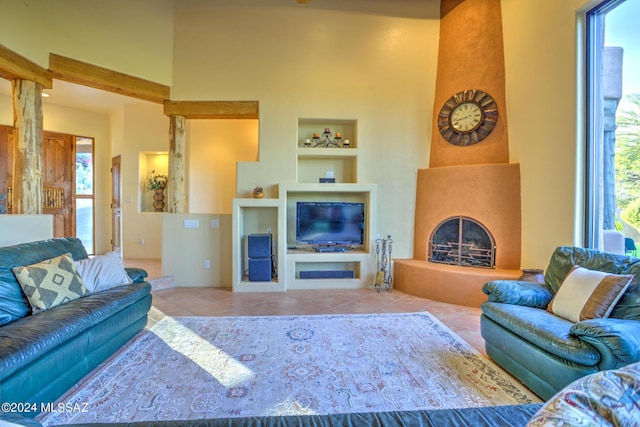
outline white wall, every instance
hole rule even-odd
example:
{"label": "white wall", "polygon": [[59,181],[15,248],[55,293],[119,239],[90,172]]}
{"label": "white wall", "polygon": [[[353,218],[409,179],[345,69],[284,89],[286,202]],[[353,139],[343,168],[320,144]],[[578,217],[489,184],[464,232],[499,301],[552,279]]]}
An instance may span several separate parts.
{"label": "white wall", "polygon": [[0,215],[0,247],[48,239],[53,237],[53,215]]}
{"label": "white wall", "polygon": [[48,68],[49,53],[54,53],[147,79],[162,84],[171,85],[173,38],[173,0],[55,0],[0,0],[0,39],[3,45],[43,67]]}
{"label": "white wall", "polygon": [[559,245],[582,245],[582,213],[584,136],[583,127],[584,71],[580,25],[584,9],[596,2],[581,0],[559,1],[551,0],[536,1],[520,0],[502,1],[506,70],[506,85],[511,161],[521,164],[522,208],[522,268],[543,268],[547,266],[552,252]]}
{"label": "white wall", "polygon": [[256,161],[258,156],[258,120],[189,120],[188,126],[189,130],[188,157],[188,175],[189,213],[208,213],[231,214],[232,209],[232,199],[236,197],[236,164],[240,161]]}
{"label": "white wall", "polygon": [[[231,282],[232,259],[231,254],[231,215],[191,214],[159,214],[163,217],[162,228],[163,243],[162,264],[163,275],[176,277],[176,285],[183,287],[229,287]],[[198,228],[185,228],[184,220],[197,221]]]}
{"label": "white wall", "polygon": [[122,188],[122,229],[123,235],[121,241],[124,258],[161,259],[162,235],[162,213],[141,211],[142,198],[152,196],[145,188],[147,179],[140,172],[140,153],[149,152],[167,152],[169,148],[169,118],[163,114],[163,105],[151,104],[128,105],[124,109],[122,119],[122,142],[118,147],[122,155],[121,166]]}
{"label": "white wall", "polygon": [[[180,99],[258,100],[260,112],[259,139],[259,161],[238,164],[237,187],[239,197],[248,197],[255,185],[265,187],[267,197],[274,197],[277,183],[295,181],[295,153],[298,118],[358,119],[358,143],[362,153],[360,172],[361,182],[379,184],[378,229],[381,234],[391,234],[394,239],[394,256],[410,257],[413,234],[413,212],[417,168],[427,166],[439,25],[439,19],[410,19],[295,7],[263,7],[254,2],[249,6],[244,2],[187,0],[176,2],[172,98]],[[433,2],[434,15],[439,17],[439,3]]]}

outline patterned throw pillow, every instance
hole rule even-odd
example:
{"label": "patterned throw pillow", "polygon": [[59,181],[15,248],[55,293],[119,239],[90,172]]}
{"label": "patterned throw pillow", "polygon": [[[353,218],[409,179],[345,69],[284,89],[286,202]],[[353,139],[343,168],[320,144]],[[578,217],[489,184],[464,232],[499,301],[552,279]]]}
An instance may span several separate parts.
{"label": "patterned throw pillow", "polygon": [[35,312],[46,310],[90,294],[77,271],[71,254],[67,253],[61,256],[45,260],[35,264],[13,268],[12,270]]}
{"label": "patterned throw pillow", "polygon": [[617,426],[637,426],[640,419],[640,405],[638,405],[638,386],[640,382],[640,362],[615,370],[603,371],[578,379],[562,390],[547,402],[534,416],[528,423],[527,427],[543,426],[548,427],[584,426],[612,427]]}
{"label": "patterned throw pillow", "polygon": [[548,311],[573,322],[578,322],[588,319],[607,318],[626,290],[634,276],[630,275],[619,275],[591,270],[578,266],[574,266],[567,275],[555,296],[548,306]]}

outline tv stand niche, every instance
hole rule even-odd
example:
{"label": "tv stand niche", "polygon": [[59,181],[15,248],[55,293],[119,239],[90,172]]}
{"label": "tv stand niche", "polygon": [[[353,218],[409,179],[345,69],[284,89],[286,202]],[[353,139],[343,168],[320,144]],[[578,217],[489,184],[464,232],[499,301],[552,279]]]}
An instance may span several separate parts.
{"label": "tv stand niche", "polygon": [[[337,184],[298,183],[296,184],[279,184],[279,192],[285,212],[285,224],[286,248],[296,247],[296,205],[298,201],[317,201],[361,202],[365,204],[365,219],[364,242],[363,247],[352,248],[345,246],[335,246],[330,249],[341,248],[345,251],[321,250],[317,251],[308,247],[301,247],[287,250],[285,255],[286,289],[325,289],[338,288],[349,289],[370,287],[374,285],[375,276],[375,213],[377,205],[377,186],[373,184],[341,183]],[[300,278],[300,271],[353,272],[353,277],[308,278]]]}

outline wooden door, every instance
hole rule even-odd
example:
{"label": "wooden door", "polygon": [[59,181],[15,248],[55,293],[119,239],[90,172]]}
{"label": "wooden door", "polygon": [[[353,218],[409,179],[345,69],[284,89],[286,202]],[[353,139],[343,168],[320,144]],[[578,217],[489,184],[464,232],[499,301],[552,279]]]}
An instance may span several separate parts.
{"label": "wooden door", "polygon": [[43,140],[43,167],[42,176],[43,198],[43,213],[54,215],[54,237],[75,236],[75,172],[75,140],[71,135],[57,134],[45,132]]}
{"label": "wooden door", "polygon": [[[69,135],[44,132],[43,145],[42,193],[43,213],[54,215],[54,237],[75,236],[75,139]],[[0,213],[12,214],[11,198],[13,178],[13,154],[14,150],[13,137],[13,128],[8,126],[0,126]]]}
{"label": "wooden door", "polygon": [[112,237],[111,242],[113,251],[120,253],[121,251],[121,213],[122,215],[121,206],[121,187],[120,183],[121,177],[121,156],[112,157],[111,177],[112,175],[112,197],[111,201],[112,217]]}

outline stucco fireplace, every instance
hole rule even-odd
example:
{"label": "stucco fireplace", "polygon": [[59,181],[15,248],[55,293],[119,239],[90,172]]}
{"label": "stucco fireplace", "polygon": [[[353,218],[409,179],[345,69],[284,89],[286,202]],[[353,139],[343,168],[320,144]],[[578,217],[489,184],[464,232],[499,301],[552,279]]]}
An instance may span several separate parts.
{"label": "stucco fireplace", "polygon": [[[515,279],[521,276],[521,215],[520,164],[510,162],[505,83],[504,51],[500,0],[441,0],[439,48],[429,161],[429,167],[418,170],[414,224],[413,258],[394,260],[394,287],[402,291],[434,300],[477,307],[487,299],[482,290],[483,284],[490,280]],[[482,136],[460,145],[447,138],[445,133],[461,123],[452,122],[454,109],[444,109],[455,94],[481,91],[495,100],[494,127]],[[468,257],[471,243],[467,242],[455,243],[434,255],[431,237],[439,225],[455,217],[472,219],[486,230],[493,239],[493,259],[476,266],[477,256],[449,263],[460,254]],[[476,127],[456,129],[460,132],[475,132]],[[464,121],[477,115],[473,114],[455,119]],[[461,25],[465,28],[464,36],[460,36]],[[443,257],[447,263],[440,262]]]}

